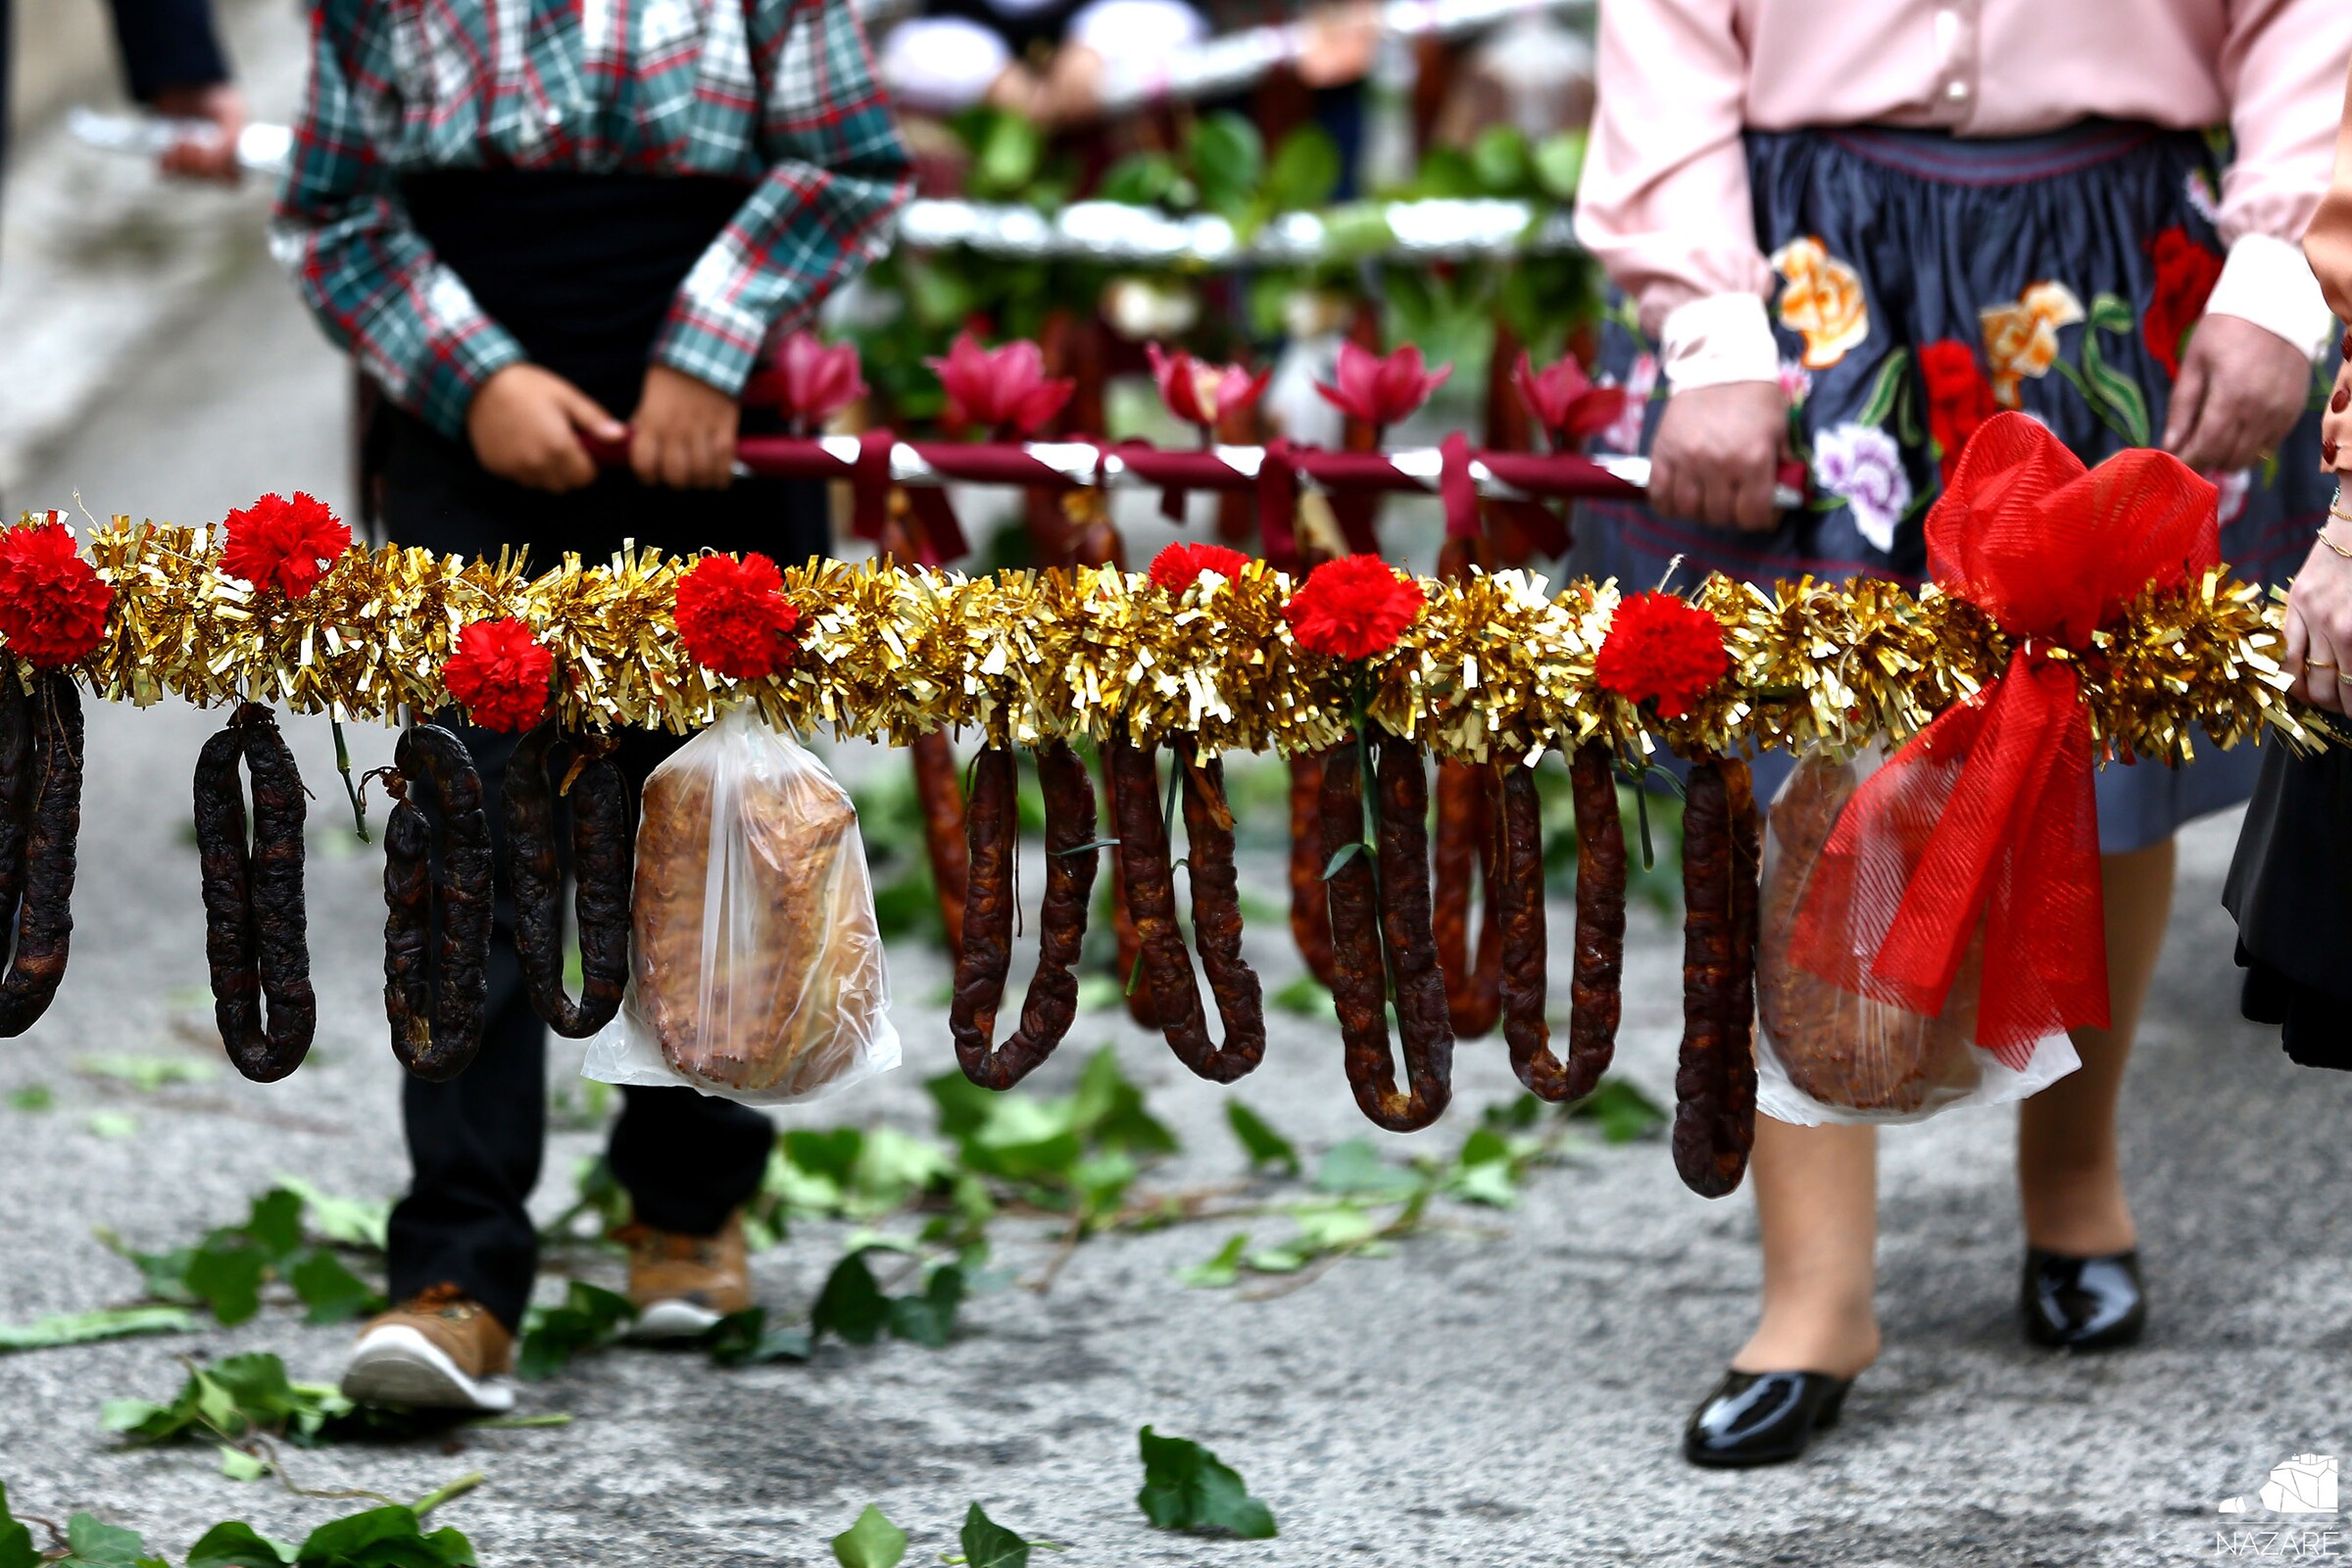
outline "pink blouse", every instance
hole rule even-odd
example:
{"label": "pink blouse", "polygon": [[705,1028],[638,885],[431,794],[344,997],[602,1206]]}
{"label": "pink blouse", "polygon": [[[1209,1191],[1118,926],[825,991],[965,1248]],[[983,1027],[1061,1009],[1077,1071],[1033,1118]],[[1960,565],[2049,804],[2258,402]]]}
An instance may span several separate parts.
{"label": "pink blouse", "polygon": [[2190,129],[2228,123],[2238,151],[2222,183],[2219,226],[2232,253],[2210,309],[2246,317],[2310,350],[2331,335],[2317,287],[2294,246],[2328,187],[2352,35],[2349,0],[1604,0],[1599,8],[1598,105],[1577,208],[1577,232],[1617,283],[1637,299],[1646,327],[1667,336],[1666,369],[1676,386],[1772,376],[1755,365],[1757,338],[1769,343],[1759,306],[1776,279],[1755,240],[1740,131],[1863,122],[1950,129],[1963,136],[2034,135],[2097,116]]}

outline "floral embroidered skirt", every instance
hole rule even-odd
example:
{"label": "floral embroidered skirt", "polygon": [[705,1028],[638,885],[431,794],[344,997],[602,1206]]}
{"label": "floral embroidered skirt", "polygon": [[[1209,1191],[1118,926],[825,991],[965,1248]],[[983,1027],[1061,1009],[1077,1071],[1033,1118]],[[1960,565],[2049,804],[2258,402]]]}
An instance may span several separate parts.
{"label": "floral embroidered skirt", "polygon": [[[1771,307],[1784,354],[1780,376],[1792,401],[1792,444],[1811,471],[1812,500],[1769,535],[1739,534],[1661,517],[1639,506],[1595,503],[1581,510],[1574,568],[1644,588],[1658,586],[1679,555],[1682,587],[1712,569],[1754,580],[1866,574],[1916,582],[1926,573],[1925,516],[1968,434],[1999,409],[2020,409],[2050,426],[2086,464],[2160,437],[2182,344],[2219,273],[2224,250],[2211,220],[2221,157],[2204,135],[2096,121],[2043,137],[1965,140],[1944,133],[1869,127],[1748,134],[1747,152],[1758,232],[1780,279]],[[2318,466],[2318,414],[2328,386],[2315,369],[2311,411],[2264,467],[2219,475],[2223,558],[2238,575],[2278,581],[2298,565],[2334,491]],[[2098,778],[2102,849],[2111,854],[2158,843],[2193,817],[2244,801],[2257,769],[2251,747],[2225,754],[2204,747],[2189,767],[2108,765]],[[1665,402],[1653,352],[1625,298],[1613,294],[1602,335],[1599,377],[1634,394],[1618,423],[1593,439],[1596,452],[1643,452]],[[1759,787],[1777,786],[1780,767],[1764,766]]]}

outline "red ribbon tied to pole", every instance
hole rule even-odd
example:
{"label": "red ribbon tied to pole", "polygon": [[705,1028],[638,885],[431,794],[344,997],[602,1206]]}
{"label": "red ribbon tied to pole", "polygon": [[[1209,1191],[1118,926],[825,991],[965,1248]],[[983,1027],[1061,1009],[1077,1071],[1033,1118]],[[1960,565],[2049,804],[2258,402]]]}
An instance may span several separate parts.
{"label": "red ribbon tied to pole", "polygon": [[2147,588],[2175,585],[2219,564],[2216,489],[2166,453],[2130,449],[2087,470],[2042,424],[2010,412],[1986,421],[1969,443],[1926,524],[1932,574],[1939,585],[1979,607],[2016,643],[2006,672],[1937,717],[1866,780],[1841,812],[1802,898],[1790,951],[1794,962],[1841,989],[1926,1016],[1940,1016],[1981,922],[1984,942],[1975,1041],[2012,1068],[2024,1068],[2037,1040],[2076,1027],[2106,1027],[2109,1007],[2091,736],[2078,672],[2094,635]]}

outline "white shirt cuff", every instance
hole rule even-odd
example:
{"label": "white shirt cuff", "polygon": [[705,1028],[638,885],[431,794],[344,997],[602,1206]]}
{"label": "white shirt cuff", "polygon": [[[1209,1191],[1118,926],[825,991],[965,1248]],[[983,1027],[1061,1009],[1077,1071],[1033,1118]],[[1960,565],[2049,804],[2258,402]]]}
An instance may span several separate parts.
{"label": "white shirt cuff", "polygon": [[2248,233],[2234,241],[2205,307],[2206,314],[2236,317],[2274,333],[2315,359],[2334,341],[2337,324],[2300,247],[2266,234]]}
{"label": "white shirt cuff", "polygon": [[1779,375],[1780,351],[1760,296],[1744,293],[1728,293],[1701,297],[1675,308],[1665,318],[1661,330],[1661,368],[1671,390],[1751,381],[1775,382]]}

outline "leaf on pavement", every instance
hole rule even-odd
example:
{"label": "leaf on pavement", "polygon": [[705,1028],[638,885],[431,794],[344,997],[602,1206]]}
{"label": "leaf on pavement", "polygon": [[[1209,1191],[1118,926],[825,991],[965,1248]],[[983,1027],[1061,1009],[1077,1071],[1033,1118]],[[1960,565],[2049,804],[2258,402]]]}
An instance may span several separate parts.
{"label": "leaf on pavement", "polygon": [[1031,1544],[1020,1536],[991,1520],[976,1501],[969,1504],[959,1535],[967,1568],[1027,1568]]}
{"label": "leaf on pavement", "polygon": [[54,1315],[23,1324],[0,1324],[0,1352],[47,1348],[127,1337],[194,1332],[199,1322],[188,1310],[174,1306],[144,1305],[101,1309],[82,1313]]}
{"label": "leaf on pavement", "polygon": [[906,1555],[908,1539],[876,1505],[868,1504],[849,1530],[831,1540],[833,1554],[842,1568],[896,1568]]}
{"label": "leaf on pavement", "polygon": [[1150,1521],[1158,1528],[1186,1532],[1222,1532],[1252,1540],[1273,1539],[1279,1531],[1267,1505],[1250,1494],[1240,1475],[1196,1441],[1158,1436],[1149,1424],[1140,1430],[1139,1439],[1146,1482],[1136,1500]]}
{"label": "leaf on pavement", "polygon": [[1301,1168],[1297,1147],[1238,1098],[1226,1101],[1226,1110],[1229,1126],[1244,1150],[1252,1169],[1273,1168],[1295,1177]]}

